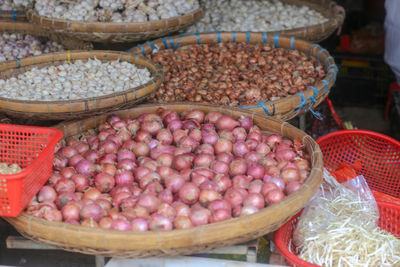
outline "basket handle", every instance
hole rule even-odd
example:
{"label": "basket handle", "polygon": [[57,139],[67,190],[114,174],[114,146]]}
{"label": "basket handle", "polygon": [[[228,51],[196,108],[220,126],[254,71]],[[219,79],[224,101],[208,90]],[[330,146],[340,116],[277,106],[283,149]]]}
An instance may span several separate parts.
{"label": "basket handle", "polygon": [[340,36],[342,30],[342,26],[344,22],[346,16],[346,12],[344,8],[342,6],[335,4],[337,3],[332,1],[330,5],[330,9],[333,16],[338,25],[338,28],[337,35]]}

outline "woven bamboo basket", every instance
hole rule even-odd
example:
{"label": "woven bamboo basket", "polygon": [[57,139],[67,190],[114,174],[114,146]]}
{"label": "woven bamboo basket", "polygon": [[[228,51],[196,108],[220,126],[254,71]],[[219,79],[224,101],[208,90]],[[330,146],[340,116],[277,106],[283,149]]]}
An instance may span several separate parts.
{"label": "woven bamboo basket", "polygon": [[301,40],[297,40],[293,37],[284,37],[277,34],[242,32],[215,32],[211,33],[187,34],[159,39],[151,42],[149,41],[128,51],[135,54],[141,53],[145,56],[151,53],[155,50],[170,49],[178,49],[189,45],[234,42],[261,44],[269,43],[275,47],[279,47],[301,51],[314,58],[323,64],[327,73],[323,79],[301,93],[285,97],[278,100],[271,101],[267,100],[254,106],[255,105],[242,107],[246,109],[283,120],[289,120],[310,110],[311,111],[325,99],[329,93],[336,80],[337,70],[334,60],[327,50],[316,44]]}
{"label": "woven bamboo basket", "polygon": [[63,35],[56,34],[50,31],[45,30],[38,26],[30,23],[26,21],[25,22],[21,21],[3,21],[2,22],[0,18],[0,32],[20,33],[33,35],[39,37],[45,37],[51,40],[59,43],[63,45],[66,49],[75,50],[89,50],[93,49],[93,45],[89,42],[86,42],[76,38],[69,38]]}
{"label": "woven bamboo basket", "polygon": [[123,52],[94,50],[92,51],[70,51],[60,52],[31,57],[24,58],[20,60],[10,61],[3,63],[0,68],[0,78],[4,79],[12,77],[29,70],[34,67],[43,67],[51,65],[59,65],[65,62],[72,62],[75,60],[84,60],[96,58],[103,61],[113,61],[118,60],[131,62],[139,67],[144,67],[148,68],[152,75],[152,80],[146,84],[141,86],[117,93],[91,98],[73,100],[47,101],[29,101],[0,98],[0,111],[13,117],[26,118],[40,120],[64,120],[101,114],[110,111],[130,107],[143,100],[152,93],[160,86],[163,76],[160,68],[144,57]]}
{"label": "woven bamboo basket", "polygon": [[20,22],[26,22],[28,21],[24,10],[9,10],[11,11],[5,10],[0,10],[0,21],[6,21],[13,22],[11,21]]}
{"label": "woven bamboo basket", "polygon": [[[185,255],[205,252],[209,250],[252,240],[277,229],[295,214],[304,207],[317,190],[322,180],[322,172],[323,164],[322,155],[319,147],[314,140],[303,132],[287,123],[236,109],[225,107],[218,107],[202,104],[175,103],[162,105],[140,105],[132,109],[118,111],[114,113],[123,118],[136,117],[141,114],[154,112],[160,107],[181,112],[191,109],[199,109],[206,112],[214,110],[237,117],[241,115],[253,116],[254,121],[263,131],[278,133],[289,138],[298,138],[303,141],[308,152],[311,156],[311,165],[312,169],[309,177],[300,189],[280,202],[251,215],[232,219],[222,222],[205,225],[183,230],[136,232],[124,232],[79,226],[65,223],[50,222],[24,213],[15,218],[4,218],[10,223],[25,237],[43,243],[52,245],[69,251],[113,257],[138,258],[157,256],[164,256]],[[56,127],[63,131],[64,138],[74,136],[96,127],[107,119],[107,114],[84,120],[61,124]]]}
{"label": "woven bamboo basket", "polygon": [[94,42],[119,43],[135,42],[152,39],[167,35],[184,29],[200,19],[203,15],[204,11],[202,7],[184,15],[177,17],[155,21],[145,22],[126,23],[122,22],[109,22],[105,23],[101,22],[88,22],[72,21],[60,19],[56,19],[40,16],[33,10],[27,10],[27,18],[33,23],[39,25],[43,28],[57,33],[87,41]]}

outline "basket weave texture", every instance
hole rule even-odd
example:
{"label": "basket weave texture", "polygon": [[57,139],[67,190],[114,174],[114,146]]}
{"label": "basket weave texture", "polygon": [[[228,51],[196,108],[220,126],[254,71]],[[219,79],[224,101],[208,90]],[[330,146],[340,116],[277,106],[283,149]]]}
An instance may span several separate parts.
{"label": "basket weave texture", "polygon": [[24,10],[0,10],[0,21],[17,22],[26,22],[28,21]]}
{"label": "basket weave texture", "polygon": [[240,108],[254,111],[269,116],[275,117],[281,120],[288,120],[309,111],[313,111],[328,95],[336,80],[338,68],[335,64],[334,59],[327,50],[316,44],[301,40],[296,40],[295,37],[285,37],[277,34],[242,32],[214,32],[210,33],[190,34],[183,34],[167,38],[163,38],[153,41],[148,41],[133,48],[128,52],[145,55],[164,49],[178,49],[185,46],[197,44],[205,44],[235,42],[257,44],[270,44],[276,47],[284,48],[301,51],[314,58],[324,65],[325,70],[327,73],[323,79],[307,89],[303,92],[273,101],[266,100],[254,106],[244,106]]}
{"label": "basket weave texture", "polygon": [[[255,124],[264,131],[279,133],[288,138],[298,138],[303,141],[307,151],[311,156],[311,165],[312,169],[309,177],[300,189],[280,202],[251,215],[232,219],[222,222],[205,225],[183,230],[138,232],[123,232],[86,227],[62,223],[51,222],[22,213],[18,218],[4,218],[9,222],[25,237],[70,251],[114,257],[139,258],[157,256],[164,256],[185,255],[204,252],[214,249],[252,240],[263,235],[276,230],[292,216],[302,209],[318,189],[322,181],[322,155],[318,146],[312,138],[296,128],[285,122],[232,108],[226,107],[218,107],[202,104],[175,103],[162,105],[141,105],[132,109],[118,111],[114,113],[123,118],[130,117],[136,117],[144,113],[151,113],[162,107],[180,112],[192,109],[199,109],[206,112],[213,111],[219,111],[237,118],[241,115],[252,116]],[[108,115],[104,115],[84,120],[68,123],[64,123],[57,126],[63,132],[65,139],[94,128],[106,120]]]}
{"label": "basket weave texture", "polygon": [[76,60],[98,59],[104,61],[114,61],[116,60],[127,61],[139,67],[145,67],[151,72],[152,78],[149,82],[141,86],[113,94],[90,98],[73,100],[43,101],[14,100],[12,99],[0,98],[0,111],[5,113],[13,117],[34,119],[39,120],[64,120],[92,116],[102,114],[106,112],[130,107],[143,100],[152,93],[159,88],[163,77],[161,69],[149,60],[141,56],[122,52],[94,50],[92,51],[71,51],[59,52],[32,57],[24,58],[20,60],[10,61],[3,63],[0,67],[0,79],[6,79],[12,77],[27,71],[34,67],[43,67],[53,65],[58,65]]}
{"label": "basket weave texture", "polygon": [[118,43],[135,42],[157,38],[177,32],[186,28],[201,18],[205,12],[202,6],[200,8],[184,15],[167,19],[147,22],[136,22],[130,23],[120,22],[88,22],[72,21],[60,19],[56,19],[40,16],[33,10],[28,10],[26,14],[30,22],[58,34],[62,34],[66,36],[80,39],[86,41],[95,42]]}

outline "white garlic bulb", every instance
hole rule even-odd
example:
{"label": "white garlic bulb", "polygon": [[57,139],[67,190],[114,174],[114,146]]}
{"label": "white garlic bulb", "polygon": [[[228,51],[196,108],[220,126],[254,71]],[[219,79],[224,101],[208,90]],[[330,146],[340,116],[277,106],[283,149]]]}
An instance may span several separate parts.
{"label": "white garlic bulb", "polygon": [[0,0],[0,10],[8,10],[6,11],[13,10],[24,10],[32,6],[33,2],[33,0]]}
{"label": "white garlic bulb", "polygon": [[125,61],[119,61],[105,62],[95,59],[90,59],[86,61],[78,60],[73,63],[65,63],[61,65],[39,68],[33,68],[28,71],[6,80],[0,80],[0,97],[11,99],[47,101],[66,100],[82,99],[117,93],[143,85],[151,80],[151,72],[146,68],[141,69],[130,63]]}
{"label": "white garlic bulb", "polygon": [[199,8],[199,4],[198,0],[84,0],[73,3],[60,0],[36,0],[35,9],[39,15],[52,18],[56,18],[76,21],[127,22],[144,22],[170,18],[186,14]]}
{"label": "white garlic bulb", "polygon": [[205,0],[206,11],[204,17],[185,31],[190,32],[219,31],[252,31],[256,32],[285,30],[288,29],[303,27],[319,24],[328,20],[320,13],[305,6],[300,6],[285,4],[277,0],[223,0],[216,1],[210,0]]}

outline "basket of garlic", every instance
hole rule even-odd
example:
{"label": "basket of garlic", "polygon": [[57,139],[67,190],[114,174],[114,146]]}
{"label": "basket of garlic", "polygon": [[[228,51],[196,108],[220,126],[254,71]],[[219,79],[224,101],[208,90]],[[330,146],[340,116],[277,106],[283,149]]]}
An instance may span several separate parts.
{"label": "basket of garlic", "polygon": [[98,0],[68,1],[58,0],[54,1],[44,0],[37,0],[33,8],[27,12],[27,17],[31,22],[56,33],[78,38],[87,41],[114,43],[133,42],[151,39],[167,35],[184,29],[202,17],[203,13],[203,9],[197,0],[182,0],[176,1],[162,0],[120,0],[116,1],[108,0]]}
{"label": "basket of garlic", "polygon": [[109,111],[131,106],[143,100],[158,88],[162,80],[162,70],[148,59],[123,52],[103,51],[72,51],[68,50],[4,62],[0,69],[0,111],[14,117],[27,118],[39,120],[61,120],[85,117],[103,113]]}
{"label": "basket of garlic", "polygon": [[25,21],[26,23],[27,19],[25,13],[26,10],[32,8],[33,4],[33,0],[0,0],[0,21]]}
{"label": "basket of garlic", "polygon": [[151,102],[163,103],[188,101],[236,107],[283,120],[288,120],[309,111],[319,116],[312,110],[326,98],[335,82],[337,73],[337,66],[327,50],[316,44],[297,39],[267,33],[241,32],[215,32],[213,33],[187,34],[155,40],[133,48],[130,52],[144,55],[163,67],[164,79],[160,89],[147,100]]}
{"label": "basket of garlic", "polygon": [[345,13],[344,9],[333,1],[325,1],[318,3],[315,1],[293,0],[249,0],[245,1],[237,0],[225,0],[219,1],[207,0],[203,0],[205,8],[205,14],[200,20],[186,30],[186,32],[237,31],[268,32],[272,34],[280,34],[288,36],[292,36],[314,42],[319,42],[327,38],[338,28],[343,24],[345,17]]}

